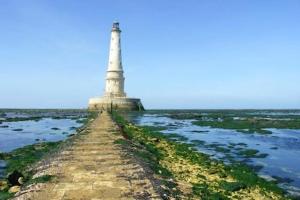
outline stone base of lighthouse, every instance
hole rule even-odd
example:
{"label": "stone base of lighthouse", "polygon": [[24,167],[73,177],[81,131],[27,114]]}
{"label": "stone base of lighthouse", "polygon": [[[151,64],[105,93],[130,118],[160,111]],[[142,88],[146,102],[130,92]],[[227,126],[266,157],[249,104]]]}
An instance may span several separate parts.
{"label": "stone base of lighthouse", "polygon": [[89,101],[88,109],[91,110],[109,110],[113,109],[120,110],[139,111],[143,111],[144,109],[140,99],[136,98],[116,97],[109,97],[103,96],[105,97],[100,97],[90,98]]}

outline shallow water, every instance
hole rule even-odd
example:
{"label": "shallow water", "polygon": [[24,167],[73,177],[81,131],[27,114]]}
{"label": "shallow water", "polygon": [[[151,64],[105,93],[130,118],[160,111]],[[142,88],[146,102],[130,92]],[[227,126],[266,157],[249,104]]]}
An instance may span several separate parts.
{"label": "shallow water", "polygon": [[[242,161],[257,170],[259,175],[271,180],[276,178],[282,182],[278,184],[291,193],[298,195],[300,195],[300,130],[280,129],[266,129],[272,131],[272,134],[263,135],[261,134],[251,134],[241,133],[233,130],[197,126],[192,124],[192,120],[171,119],[168,112],[161,112],[157,114],[146,113],[137,115],[133,114],[128,116],[135,124],[146,126],[154,126],[165,127],[166,129],[160,132],[166,134],[175,133],[187,138],[187,140],[181,142],[191,143],[192,140],[200,140],[206,142],[203,144],[196,144],[196,148],[200,151],[209,154],[213,158],[222,160],[226,163],[234,161]],[[244,149],[257,149],[260,155],[262,153],[267,154],[267,156],[263,158],[250,158],[240,155],[239,152]],[[217,151],[214,145],[219,147],[226,148],[226,152]],[[241,142],[241,146],[237,144]]]}
{"label": "shallow water", "polygon": [[[74,132],[74,129],[81,126],[81,124],[76,122],[76,120],[68,119],[60,119],[44,118],[38,121],[29,120],[27,121],[7,122],[3,122],[0,126],[9,126],[5,128],[0,128],[0,151],[4,152],[8,152],[21,147],[32,144],[42,141],[57,141],[65,139],[70,133]],[[57,129],[59,130],[53,130],[52,128]]]}
{"label": "shallow water", "polygon": [[4,176],[4,172],[3,174],[5,167],[6,163],[4,162],[6,161],[0,160],[0,177],[3,177]]}
{"label": "shallow water", "polygon": [[[58,141],[66,139],[70,134],[75,133],[76,129],[83,124],[76,120],[82,119],[87,115],[83,112],[76,113],[68,111],[65,112],[60,110],[59,112],[52,110],[53,111],[36,110],[33,112],[25,111],[19,110],[21,111],[8,112],[2,111],[2,119],[0,125],[0,152],[9,152],[15,149],[23,147],[29,145],[41,142]],[[3,177],[3,172],[5,168],[5,162],[2,160],[0,160],[0,177]],[[4,122],[5,118],[22,118],[22,121],[15,121],[9,122],[5,121]],[[29,120],[33,117],[42,117],[38,120]],[[54,118],[57,117],[58,119]]]}

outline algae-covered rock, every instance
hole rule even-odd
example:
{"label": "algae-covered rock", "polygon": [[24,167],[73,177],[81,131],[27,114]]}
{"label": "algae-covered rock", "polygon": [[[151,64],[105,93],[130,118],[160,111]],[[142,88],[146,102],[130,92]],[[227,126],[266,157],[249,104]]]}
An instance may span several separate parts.
{"label": "algae-covered rock", "polygon": [[9,184],[14,186],[16,185],[20,185],[19,180],[19,178],[24,177],[23,174],[16,170],[15,169],[12,173],[8,174],[8,177],[7,177]]}
{"label": "algae-covered rock", "polygon": [[5,190],[8,186],[7,181],[2,180],[1,182],[0,180],[0,191],[3,190]]}
{"label": "algae-covered rock", "polygon": [[11,193],[16,193],[20,191],[20,186],[12,186],[14,187],[9,188],[8,192]]}

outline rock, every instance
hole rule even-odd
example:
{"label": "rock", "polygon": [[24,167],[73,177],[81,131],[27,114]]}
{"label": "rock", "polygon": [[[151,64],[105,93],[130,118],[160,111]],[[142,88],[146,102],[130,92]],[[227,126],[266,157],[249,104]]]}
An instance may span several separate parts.
{"label": "rock", "polygon": [[19,128],[15,129],[12,130],[14,131],[23,131],[23,129]]}
{"label": "rock", "polygon": [[155,138],[154,141],[156,143],[160,142],[160,139],[159,138]]}
{"label": "rock", "polygon": [[24,184],[24,177],[20,177],[18,180],[18,181],[20,185]]}
{"label": "rock", "polygon": [[68,137],[71,137],[75,135],[76,134],[69,134]]}
{"label": "rock", "polygon": [[0,191],[6,189],[8,186],[7,181],[2,180],[1,182],[0,180]]}
{"label": "rock", "polygon": [[9,183],[14,186],[16,185],[20,185],[19,181],[18,181],[20,177],[24,177],[19,171],[15,170],[13,172],[9,174],[7,178]]}
{"label": "rock", "polygon": [[0,160],[4,160],[5,158],[5,153],[4,153],[0,151]]}
{"label": "rock", "polygon": [[162,199],[165,200],[169,199],[167,194],[164,193],[162,196]]}
{"label": "rock", "polygon": [[293,179],[286,177],[282,177],[274,175],[274,176],[271,177],[277,180],[275,181],[278,183],[289,183],[293,182]]}
{"label": "rock", "polygon": [[11,193],[16,193],[20,191],[20,186],[12,186],[14,187],[9,188],[8,192]]}

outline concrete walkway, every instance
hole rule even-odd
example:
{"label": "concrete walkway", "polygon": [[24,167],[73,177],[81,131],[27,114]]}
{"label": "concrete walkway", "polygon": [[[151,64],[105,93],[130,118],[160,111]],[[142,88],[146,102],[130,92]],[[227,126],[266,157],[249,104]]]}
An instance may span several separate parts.
{"label": "concrete walkway", "polygon": [[53,181],[44,184],[38,189],[34,189],[21,193],[15,199],[62,200],[73,200],[82,199],[80,200],[97,199],[160,199],[153,186],[142,167],[118,145],[113,142],[117,139],[122,137],[117,134],[113,134],[117,131],[116,125],[112,120],[109,114],[104,113],[95,119],[87,129],[88,134],[83,134],[74,141],[70,147],[60,153],[57,158],[52,161],[46,171],[46,174],[52,174],[59,177]]}

